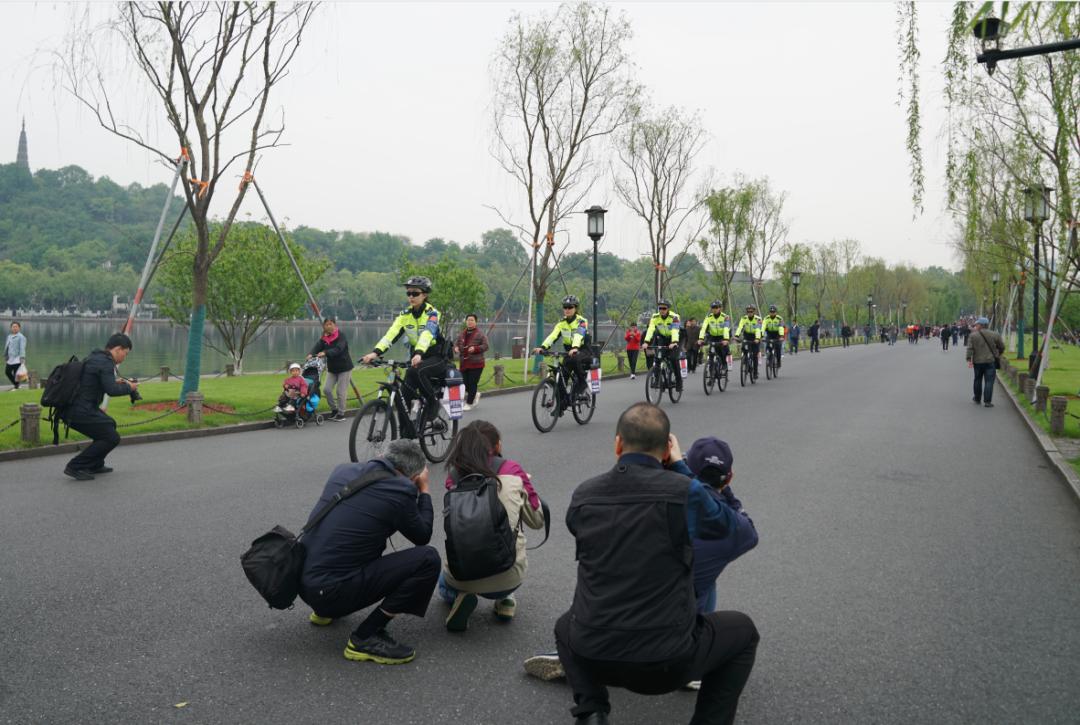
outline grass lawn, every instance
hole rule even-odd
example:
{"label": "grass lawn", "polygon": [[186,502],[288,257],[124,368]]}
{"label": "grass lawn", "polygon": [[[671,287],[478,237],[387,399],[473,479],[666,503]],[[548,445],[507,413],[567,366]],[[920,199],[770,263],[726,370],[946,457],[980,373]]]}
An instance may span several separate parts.
{"label": "grass lawn", "polygon": [[[199,385],[206,404],[229,412],[225,413],[204,408],[202,427],[214,427],[244,422],[272,420],[273,414],[269,409],[275,405],[285,376],[281,374],[250,374],[237,377],[204,378]],[[117,420],[121,435],[188,429],[197,427],[188,424],[185,410],[160,417],[175,406],[182,385],[178,380],[165,383],[147,381],[139,387],[143,400],[133,407],[126,397],[109,399],[108,414]],[[0,392],[0,428],[19,419],[19,407],[24,403],[40,401],[41,390],[21,389],[17,391]],[[480,384],[480,390],[495,390],[493,378],[496,363],[506,367],[506,388],[521,386],[523,382],[523,360],[504,359],[499,361],[489,360]],[[382,369],[355,368],[351,378],[366,400],[377,388],[377,382],[385,379],[387,371]],[[0,433],[0,450],[34,446],[20,441],[20,424],[16,424]],[[615,353],[604,353],[602,361],[604,375],[616,372]],[[51,444],[51,430],[48,423],[41,421],[41,444]],[[71,430],[69,440],[83,440],[84,436]],[[349,408],[356,407],[356,400],[350,391]],[[530,374],[524,384],[533,385],[536,378]],[[324,412],[329,408],[321,401],[319,409]]]}
{"label": "grass lawn", "polygon": [[[1068,398],[1067,413],[1080,414],[1080,347],[1054,344],[1051,349],[1049,366],[1044,374],[1043,383],[1049,388],[1050,396],[1060,395]],[[1080,420],[1066,414],[1064,438],[1080,438]],[[1032,417],[1049,433],[1049,403],[1047,415],[1036,414],[1033,407],[1021,395],[1021,402]],[[1015,360],[1010,356],[1010,362],[1022,369],[1026,369],[1027,360]],[[1018,391],[1010,385],[1014,392]]]}

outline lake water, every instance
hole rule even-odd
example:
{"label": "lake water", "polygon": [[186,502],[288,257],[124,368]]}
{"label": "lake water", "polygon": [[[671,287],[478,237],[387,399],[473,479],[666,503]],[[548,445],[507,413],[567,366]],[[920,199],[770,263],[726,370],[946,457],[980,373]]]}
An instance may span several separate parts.
{"label": "lake water", "polygon": [[[21,319],[28,342],[28,367],[44,378],[54,366],[74,355],[82,358],[92,349],[101,347],[110,335],[122,328],[123,320],[41,318]],[[126,376],[141,378],[157,376],[162,366],[169,366],[175,374],[182,375],[187,341],[187,329],[161,321],[141,321],[136,322],[132,335],[133,349],[120,370]],[[244,370],[250,372],[282,370],[287,360],[302,359],[321,334],[321,328],[313,321],[274,325],[248,347],[244,360]],[[352,356],[357,358],[371,350],[384,333],[390,322],[342,322],[340,328],[346,334]],[[525,335],[525,324],[498,324],[489,334],[489,360],[495,351],[510,357],[514,337]],[[205,346],[202,357],[202,374],[220,373],[232,359]],[[404,355],[405,347],[399,342],[390,352],[391,357]],[[613,329],[609,326],[601,326],[599,341],[604,341]],[[220,342],[218,334],[207,324],[208,339]],[[621,335],[617,335],[612,344],[622,345]],[[481,324],[481,329],[487,332],[487,325]],[[5,336],[8,331],[6,321],[4,327]]]}

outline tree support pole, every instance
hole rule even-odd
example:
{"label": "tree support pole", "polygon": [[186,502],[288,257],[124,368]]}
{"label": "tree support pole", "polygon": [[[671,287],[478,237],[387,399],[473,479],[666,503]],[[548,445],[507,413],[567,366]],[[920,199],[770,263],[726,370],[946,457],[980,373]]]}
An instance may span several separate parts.
{"label": "tree support pole", "polygon": [[1071,229],[1070,242],[1070,255],[1064,255],[1066,261],[1058,278],[1052,305],[1051,306],[1043,340],[1043,346],[1035,383],[1036,387],[1042,384],[1042,377],[1048,366],[1048,359],[1050,351],[1050,344],[1055,322],[1061,299],[1061,292],[1066,280],[1068,270],[1071,265],[1067,261],[1071,259],[1077,244],[1077,222],[1070,222]]}
{"label": "tree support pole", "polygon": [[174,176],[163,206],[147,258],[143,269],[138,287],[129,309],[129,315],[122,332],[127,335],[131,332],[138,309],[153,271],[156,267],[155,258],[165,221],[181,174],[187,163],[187,151],[183,150],[181,156],[177,161]]}

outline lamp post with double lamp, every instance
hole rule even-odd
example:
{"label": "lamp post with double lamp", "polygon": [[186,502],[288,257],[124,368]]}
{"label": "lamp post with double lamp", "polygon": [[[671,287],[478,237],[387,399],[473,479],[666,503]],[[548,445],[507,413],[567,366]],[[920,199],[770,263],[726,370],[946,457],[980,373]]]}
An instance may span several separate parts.
{"label": "lamp post with double lamp", "polygon": [[594,330],[593,355],[600,355],[600,345],[597,341],[599,336],[598,329],[597,305],[598,291],[598,242],[605,234],[605,215],[607,210],[598,205],[594,205],[585,211],[587,215],[587,226],[588,236],[593,240],[593,289],[592,312],[592,323]]}
{"label": "lamp post with double lamp", "polygon": [[867,294],[867,305],[868,313],[867,324],[872,327],[872,312],[873,298],[872,294]]}
{"label": "lamp post with double lamp", "polygon": [[993,301],[992,305],[991,324],[992,329],[998,325],[997,315],[997,286],[1000,281],[1000,273],[996,271],[992,275]]}
{"label": "lamp post with double lamp", "polygon": [[1032,350],[1029,359],[1029,370],[1037,370],[1039,351],[1038,340],[1039,314],[1040,272],[1039,266],[1040,240],[1041,225],[1050,217],[1050,207],[1049,196],[1052,189],[1041,184],[1024,189],[1024,219],[1032,224],[1034,231],[1032,293],[1033,307]]}
{"label": "lamp post with double lamp", "polygon": [[1008,24],[996,17],[985,17],[972,25],[974,37],[981,42],[981,52],[976,55],[977,63],[985,63],[988,74],[993,75],[998,61],[1080,49],[1080,38],[1074,38],[1061,41],[1007,50],[1001,50],[1001,39],[1008,31]]}

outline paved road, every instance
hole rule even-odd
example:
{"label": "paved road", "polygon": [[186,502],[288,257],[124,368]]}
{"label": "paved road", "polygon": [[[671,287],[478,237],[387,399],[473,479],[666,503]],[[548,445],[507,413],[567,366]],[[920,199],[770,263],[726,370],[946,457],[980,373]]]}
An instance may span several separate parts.
{"label": "paved road", "polygon": [[[1080,512],[1002,395],[993,411],[972,405],[962,353],[900,343],[786,358],[781,379],[706,399],[692,375],[683,403],[671,409],[676,433],[686,442],[707,431],[730,440],[735,453],[735,488],[757,522],[762,543],[721,577],[720,606],[749,612],[763,633],[758,662],[741,703],[742,723],[1074,722],[1080,710]],[[346,426],[267,432],[120,448],[110,460],[118,472],[86,484],[61,477],[62,459],[48,458],[0,465],[0,723],[137,722],[244,723],[348,722],[435,723],[568,723],[568,688],[527,678],[519,665],[524,656],[550,647],[552,622],[568,606],[573,586],[573,547],[561,521],[572,489],[585,476],[610,465],[614,420],[644,389],[640,380],[606,382],[598,415],[586,428],[565,419],[545,437],[533,430],[523,394],[488,399],[476,410],[501,426],[507,454],[523,461],[558,517],[551,542],[533,554],[515,623],[497,625],[486,608],[477,611],[467,635],[449,635],[442,626],[445,607],[434,601],[426,620],[403,617],[393,625],[396,636],[419,647],[415,663],[394,668],[348,662],[340,655],[351,624],[314,629],[303,606],[287,613],[268,611],[242,577],[237,558],[252,538],[276,522],[298,527],[332,466],[344,458]],[[614,692],[616,723],[686,723],[692,711],[693,693],[648,698]]]}

